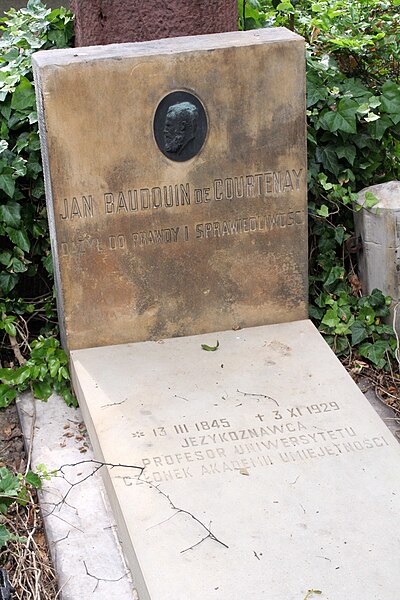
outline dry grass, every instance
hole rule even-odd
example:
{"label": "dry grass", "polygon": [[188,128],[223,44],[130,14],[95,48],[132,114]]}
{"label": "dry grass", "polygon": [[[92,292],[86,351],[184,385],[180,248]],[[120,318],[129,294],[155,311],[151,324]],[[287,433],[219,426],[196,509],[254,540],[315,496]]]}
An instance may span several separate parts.
{"label": "dry grass", "polygon": [[396,373],[383,371],[372,368],[366,363],[362,363],[362,368],[360,372],[360,361],[355,361],[351,367],[345,365],[352,377],[358,384],[362,392],[365,393],[372,389],[379,400],[392,409],[394,414],[393,419],[398,425],[399,429],[396,435],[400,438],[400,376]]}
{"label": "dry grass", "polygon": [[17,536],[24,538],[24,541],[10,541],[7,546],[0,551],[0,565],[7,569],[9,576],[10,582],[14,589],[13,600],[55,600],[58,596],[56,575],[50,561],[39,508],[37,502],[36,494],[31,494],[27,506],[13,505],[7,516],[3,518],[3,523],[7,529]]}

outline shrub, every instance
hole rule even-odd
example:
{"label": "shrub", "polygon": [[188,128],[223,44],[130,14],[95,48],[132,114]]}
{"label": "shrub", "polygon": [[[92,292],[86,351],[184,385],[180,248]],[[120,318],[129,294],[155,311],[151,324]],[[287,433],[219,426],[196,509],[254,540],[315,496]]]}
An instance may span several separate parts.
{"label": "shrub", "polygon": [[[239,21],[242,28],[278,25],[284,25],[305,37],[307,53],[307,92],[310,246],[310,315],[337,354],[350,354],[353,347],[376,367],[389,367],[389,357],[393,358],[396,344],[392,328],[382,320],[389,315],[389,300],[375,289],[370,296],[362,295],[353,260],[347,249],[353,230],[353,211],[359,208],[355,203],[358,191],[369,185],[400,178],[400,64],[398,0],[391,3],[374,0],[354,0],[350,3],[301,0],[294,1],[239,0]],[[369,208],[377,202],[371,193],[365,202]]]}
{"label": "shrub", "polygon": [[[1,21],[0,118],[0,332],[1,361],[13,365],[16,360],[20,367],[15,373],[3,367],[0,372],[0,406],[5,406],[21,391],[30,385],[38,398],[47,399],[54,387],[64,396],[68,402],[72,402],[65,356],[56,339],[57,324],[53,294],[52,269],[38,131],[35,95],[32,80],[31,56],[34,51],[52,48],[61,48],[71,45],[73,34],[72,14],[64,9],[49,10],[38,0],[29,0],[26,8],[18,11],[11,9]],[[44,361],[43,346],[49,355]],[[32,343],[32,338],[41,335],[37,341]]]}

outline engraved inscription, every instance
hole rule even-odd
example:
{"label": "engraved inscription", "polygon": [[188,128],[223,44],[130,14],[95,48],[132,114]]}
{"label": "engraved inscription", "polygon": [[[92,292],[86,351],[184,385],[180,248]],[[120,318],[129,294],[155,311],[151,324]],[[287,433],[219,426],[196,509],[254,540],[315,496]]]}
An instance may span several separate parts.
{"label": "engraved inscription", "polygon": [[241,201],[274,196],[286,195],[299,190],[305,185],[303,169],[286,169],[279,171],[267,171],[254,174],[231,176],[212,181],[209,185],[199,188],[187,182],[159,186],[135,188],[118,191],[109,191],[100,196],[93,193],[63,200],[63,209],[59,216],[63,221],[92,217],[97,214],[117,215],[141,212],[167,208],[206,204],[210,202],[231,201]]}
{"label": "engraved inscription", "polygon": [[[333,428],[320,428],[317,420],[325,418],[326,413],[342,411],[339,402],[319,403],[266,411],[253,417],[257,425],[244,427],[236,427],[232,420],[225,417],[191,422],[179,422],[146,431],[150,437],[176,440],[176,448],[164,454],[143,456],[144,473],[138,477],[127,478],[126,485],[132,485],[132,479],[139,485],[145,480],[155,483],[197,477],[206,477],[245,469],[248,475],[252,469],[273,468],[277,465],[324,459],[382,448],[389,445],[384,435],[365,436],[354,426],[336,419]],[[137,439],[138,435],[134,430],[132,437]]]}
{"label": "engraved inscription", "polygon": [[179,234],[180,228],[181,227],[170,228],[140,232],[136,232],[132,234],[132,242],[134,247],[138,245],[152,245],[156,244],[165,243],[177,242]]}
{"label": "engraved inscription", "polygon": [[260,231],[269,231],[275,228],[284,228],[302,224],[304,222],[303,211],[293,211],[286,213],[278,213],[261,216],[222,221],[218,221],[196,224],[195,227],[196,234],[195,235],[196,239],[206,239],[216,237],[221,237],[253,232]]}
{"label": "engraved inscription", "polygon": [[63,221],[68,219],[73,220],[77,218],[86,218],[94,216],[94,207],[92,194],[87,196],[82,196],[79,198],[73,197],[71,201],[65,198],[63,202],[63,212],[60,213],[60,217]]}
{"label": "engraved inscription", "polygon": [[82,254],[89,252],[103,252],[107,249],[112,250],[129,250],[162,244],[171,244],[179,242],[200,241],[213,238],[221,238],[246,234],[253,234],[270,232],[277,229],[290,229],[303,225],[305,217],[304,211],[290,211],[284,212],[239,218],[234,220],[229,220],[180,225],[175,227],[136,231],[128,236],[122,234],[110,235],[104,240],[87,236],[70,241],[62,240],[61,245],[61,252],[63,256],[70,256]]}

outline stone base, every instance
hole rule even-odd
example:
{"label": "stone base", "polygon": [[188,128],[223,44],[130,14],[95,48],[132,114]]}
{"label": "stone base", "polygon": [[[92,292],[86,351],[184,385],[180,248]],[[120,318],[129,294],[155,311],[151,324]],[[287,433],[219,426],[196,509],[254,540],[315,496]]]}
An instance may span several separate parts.
{"label": "stone base", "polygon": [[[141,600],[234,599],[302,600],[310,590],[318,590],[325,600],[393,600],[398,596],[399,576],[398,564],[399,530],[394,525],[400,507],[399,446],[309,320],[236,331],[75,351],[71,353],[73,381],[98,459],[119,467],[104,468],[106,484]],[[215,345],[218,339],[220,348],[212,353],[202,350],[201,344]]]}

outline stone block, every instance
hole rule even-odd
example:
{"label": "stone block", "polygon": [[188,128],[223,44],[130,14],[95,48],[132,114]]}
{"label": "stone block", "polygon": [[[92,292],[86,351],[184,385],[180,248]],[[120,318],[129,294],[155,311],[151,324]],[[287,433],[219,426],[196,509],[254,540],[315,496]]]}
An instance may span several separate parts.
{"label": "stone block", "polygon": [[236,0],[170,0],[164,3],[157,0],[106,0],[71,0],[71,8],[75,15],[76,46],[88,46],[92,45],[144,41],[177,36],[217,33],[237,30],[238,12]]}
{"label": "stone block", "polygon": [[71,349],[117,344],[302,319],[307,316],[307,188],[305,124],[304,43],[301,37],[280,28],[98,47],[38,52],[33,58],[39,109],[40,129],[60,322],[64,347]]}
{"label": "stone block", "polygon": [[[156,600],[190,598],[228,600],[247,597],[272,600],[301,600],[318,596],[307,592],[315,589],[324,600],[397,598],[399,586],[398,554],[400,534],[396,524],[400,508],[399,445],[309,320],[191,337],[71,351],[72,372],[79,400],[97,457],[111,464],[103,474],[141,600]],[[203,351],[201,344],[216,345],[219,340],[218,351]]]}
{"label": "stone block", "polygon": [[396,300],[400,298],[400,182],[392,181],[364,188],[359,194],[358,202],[363,206],[365,202],[365,193],[372,193],[379,201],[375,206],[369,209],[364,208],[354,213],[355,223],[355,229],[358,247],[358,262],[364,293],[370,293],[375,288],[382,290],[385,295],[389,295]]}

